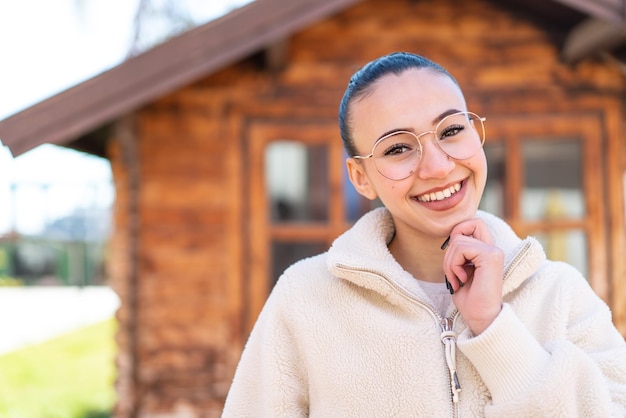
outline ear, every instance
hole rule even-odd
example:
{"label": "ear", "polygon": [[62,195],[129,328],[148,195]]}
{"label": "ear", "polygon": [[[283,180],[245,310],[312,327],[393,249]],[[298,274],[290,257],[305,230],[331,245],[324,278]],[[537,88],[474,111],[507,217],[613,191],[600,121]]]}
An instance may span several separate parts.
{"label": "ear", "polygon": [[363,163],[352,158],[346,158],[346,165],[349,177],[351,182],[359,194],[360,194],[366,198],[372,200],[376,199],[379,196],[370,182],[364,167]]}

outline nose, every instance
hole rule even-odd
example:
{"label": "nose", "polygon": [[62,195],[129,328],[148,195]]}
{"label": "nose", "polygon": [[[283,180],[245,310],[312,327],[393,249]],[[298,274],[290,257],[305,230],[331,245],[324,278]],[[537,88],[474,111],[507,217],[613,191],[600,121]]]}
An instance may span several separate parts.
{"label": "nose", "polygon": [[434,142],[436,140],[433,133],[429,133],[419,139],[422,145],[422,154],[417,169],[417,173],[420,179],[439,178],[444,178],[454,169],[455,165],[454,160],[447,156]]}

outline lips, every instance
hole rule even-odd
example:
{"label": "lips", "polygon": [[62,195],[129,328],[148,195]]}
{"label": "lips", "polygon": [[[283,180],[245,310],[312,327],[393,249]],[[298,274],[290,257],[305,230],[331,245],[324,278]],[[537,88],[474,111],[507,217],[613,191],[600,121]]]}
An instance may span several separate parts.
{"label": "lips", "polygon": [[448,198],[458,192],[461,188],[461,182],[458,182],[447,188],[434,192],[426,193],[422,195],[417,196],[417,200],[423,202],[440,201]]}

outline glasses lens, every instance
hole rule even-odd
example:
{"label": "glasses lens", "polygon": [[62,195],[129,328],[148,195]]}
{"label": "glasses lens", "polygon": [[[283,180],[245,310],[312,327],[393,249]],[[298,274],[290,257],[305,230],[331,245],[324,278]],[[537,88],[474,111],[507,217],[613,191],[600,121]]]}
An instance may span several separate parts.
{"label": "glasses lens", "polygon": [[437,127],[436,132],[439,147],[448,155],[453,158],[461,160],[469,158],[476,154],[483,144],[484,140],[484,126],[482,121],[478,116],[471,113],[464,112],[448,116],[442,120]]}
{"label": "glasses lens", "polygon": [[379,172],[384,176],[393,180],[401,180],[408,177],[413,174],[419,162],[421,154],[421,147],[415,135],[407,132],[398,132],[382,139],[376,145],[373,151],[373,160]]}

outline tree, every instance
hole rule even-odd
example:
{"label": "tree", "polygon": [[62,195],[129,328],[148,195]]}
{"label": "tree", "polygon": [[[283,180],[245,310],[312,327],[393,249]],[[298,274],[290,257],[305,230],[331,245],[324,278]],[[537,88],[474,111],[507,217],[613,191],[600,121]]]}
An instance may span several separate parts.
{"label": "tree", "polygon": [[134,22],[133,38],[128,51],[128,57],[135,56],[148,49],[192,28],[197,24],[192,17],[186,2],[174,0],[139,0]]}
{"label": "tree", "polygon": [[[131,40],[127,52],[127,58],[137,55],[167,40],[207,21],[220,16],[254,0],[136,0],[136,10],[133,22]],[[74,0],[78,15],[84,14],[91,0]]]}

